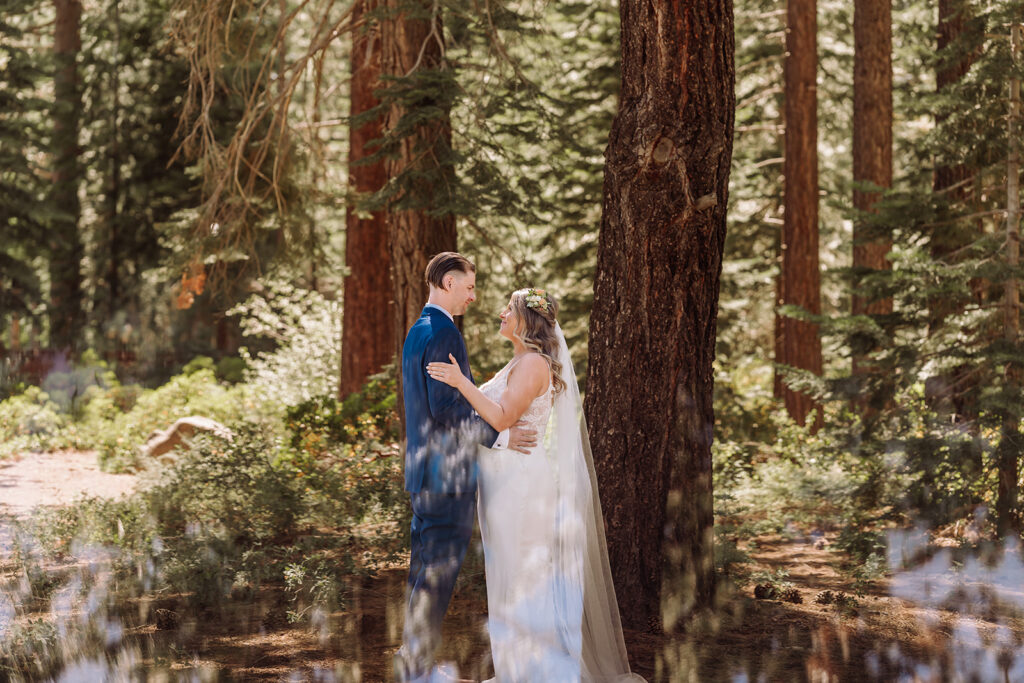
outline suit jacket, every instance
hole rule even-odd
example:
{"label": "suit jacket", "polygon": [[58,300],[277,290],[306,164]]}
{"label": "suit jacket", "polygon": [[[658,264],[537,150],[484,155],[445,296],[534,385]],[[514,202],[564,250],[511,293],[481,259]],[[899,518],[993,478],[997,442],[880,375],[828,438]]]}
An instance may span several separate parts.
{"label": "suit jacket", "polygon": [[410,492],[454,493],[458,494],[475,492],[477,481],[477,444],[492,446],[498,434],[476,414],[466,399],[455,389],[440,381],[428,377],[425,366],[432,361],[450,362],[449,353],[454,356],[464,375],[472,381],[465,342],[453,321],[442,310],[427,306],[407,334],[402,353],[402,374],[406,424],[405,489]]}

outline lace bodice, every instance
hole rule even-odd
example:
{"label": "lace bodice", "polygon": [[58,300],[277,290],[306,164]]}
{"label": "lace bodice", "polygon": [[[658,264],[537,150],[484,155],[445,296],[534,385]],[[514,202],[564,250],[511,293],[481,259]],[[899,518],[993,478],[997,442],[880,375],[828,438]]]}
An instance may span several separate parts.
{"label": "lace bodice", "polygon": [[[521,419],[526,422],[526,427],[536,430],[539,435],[543,435],[552,409],[552,396],[553,386],[549,379],[547,390],[531,402]],[[513,360],[499,371],[495,376],[480,387],[481,391],[490,399],[498,403],[507,386],[507,379],[511,369],[517,361]]]}

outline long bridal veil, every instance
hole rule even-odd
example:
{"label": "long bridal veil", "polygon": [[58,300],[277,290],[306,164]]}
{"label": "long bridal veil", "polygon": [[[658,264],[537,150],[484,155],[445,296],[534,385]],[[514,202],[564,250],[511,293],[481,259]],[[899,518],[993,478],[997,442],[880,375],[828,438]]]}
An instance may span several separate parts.
{"label": "long bridal veil", "polygon": [[555,567],[557,579],[556,608],[560,613],[561,639],[577,652],[581,662],[581,680],[586,683],[621,683],[645,680],[630,671],[609,564],[601,509],[594,466],[576,376],[564,335],[560,327],[556,325],[562,378],[567,388],[556,396],[553,407],[551,427],[546,437],[549,457],[554,457],[557,482],[557,517]]}

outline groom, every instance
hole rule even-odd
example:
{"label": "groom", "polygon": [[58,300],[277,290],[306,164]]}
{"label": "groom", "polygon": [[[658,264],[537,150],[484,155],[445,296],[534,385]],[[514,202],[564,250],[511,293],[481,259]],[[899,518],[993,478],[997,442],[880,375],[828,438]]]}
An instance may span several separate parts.
{"label": "groom", "polygon": [[395,679],[401,682],[430,682],[434,655],[441,641],[441,624],[472,534],[476,503],[476,445],[527,452],[536,442],[536,432],[515,426],[499,434],[481,419],[456,389],[427,377],[426,364],[435,361],[449,362],[448,354],[454,355],[464,375],[472,380],[465,343],[452,317],[463,314],[475,299],[475,265],[456,252],[441,252],[430,261],[425,273],[430,295],[420,317],[409,331],[403,348],[402,369],[407,439],[405,462],[405,488],[410,494],[412,510],[410,570],[402,645],[395,657]]}

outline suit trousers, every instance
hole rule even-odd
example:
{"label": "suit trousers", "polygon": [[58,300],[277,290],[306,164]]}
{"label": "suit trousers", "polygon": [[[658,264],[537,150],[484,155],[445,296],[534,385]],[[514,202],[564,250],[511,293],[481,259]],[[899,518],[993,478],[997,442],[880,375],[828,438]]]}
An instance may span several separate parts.
{"label": "suit trousers", "polygon": [[395,678],[399,681],[412,681],[426,675],[432,666],[434,657],[441,641],[441,625],[452,595],[455,583],[471,539],[476,509],[477,493],[449,494],[422,491],[410,494],[413,517],[411,525],[410,566],[407,588],[408,592],[403,633],[403,643],[395,659]]}

